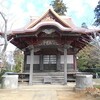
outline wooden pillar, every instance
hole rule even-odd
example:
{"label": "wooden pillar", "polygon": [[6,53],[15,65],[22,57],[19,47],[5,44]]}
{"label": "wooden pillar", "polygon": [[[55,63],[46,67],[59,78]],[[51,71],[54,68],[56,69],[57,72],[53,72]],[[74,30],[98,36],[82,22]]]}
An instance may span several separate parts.
{"label": "wooden pillar", "polygon": [[57,71],[60,71],[60,53],[58,53],[57,56],[57,69],[56,67]]}
{"label": "wooden pillar", "polygon": [[40,58],[40,70],[43,71],[43,55],[41,53]]}
{"label": "wooden pillar", "polygon": [[28,56],[25,50],[24,53],[24,63],[23,72],[29,72],[29,66],[27,70],[27,56]]}
{"label": "wooden pillar", "polygon": [[32,45],[31,55],[30,53],[31,57],[30,70],[29,81],[29,85],[32,85],[33,79],[33,71],[34,59],[34,47]]}
{"label": "wooden pillar", "polygon": [[23,71],[24,73],[26,71],[26,67],[27,61],[26,53],[24,51],[24,60]]}
{"label": "wooden pillar", "polygon": [[73,54],[74,62],[74,70],[77,71],[77,59],[76,54],[78,50],[78,48],[74,48],[74,56]]}
{"label": "wooden pillar", "polygon": [[67,45],[65,45],[64,48],[64,83],[66,86],[67,82]]}
{"label": "wooden pillar", "polygon": [[76,59],[77,61],[76,56],[75,54],[73,55],[74,59],[74,70],[77,71],[77,64]]}

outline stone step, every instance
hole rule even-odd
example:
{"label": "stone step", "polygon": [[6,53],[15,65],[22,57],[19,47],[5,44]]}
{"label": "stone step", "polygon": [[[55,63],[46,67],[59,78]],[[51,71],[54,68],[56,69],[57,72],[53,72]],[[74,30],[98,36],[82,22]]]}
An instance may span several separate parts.
{"label": "stone step", "polygon": [[[64,78],[64,76],[51,76],[49,77],[56,78]],[[45,76],[33,76],[33,78],[43,78],[47,76]]]}
{"label": "stone step", "polygon": [[25,85],[27,86],[21,85],[20,84],[19,89],[24,90],[37,90],[35,91],[39,90],[43,91],[41,90],[48,90],[46,89],[53,90],[73,90],[74,85],[75,86],[72,82],[72,85],[70,85],[71,83],[66,84],[68,85],[63,85],[57,84],[59,85],[51,84],[45,84],[47,85],[42,84],[42,85],[39,83],[36,85],[33,84],[32,86],[27,85],[29,86]]}
{"label": "stone step", "polygon": [[[64,79],[64,76],[49,76],[53,79]],[[43,79],[47,76],[33,76],[33,79],[38,79],[36,78],[41,79],[43,78]],[[69,79],[76,79],[73,77],[66,77]]]}
{"label": "stone step", "polygon": [[[33,84],[41,84],[39,83],[44,84],[44,79],[46,76],[50,76],[52,78],[52,82],[50,83],[55,84],[60,84],[64,83],[64,72],[43,72],[39,73],[40,72],[36,73],[33,73]],[[70,78],[68,73],[68,79],[66,80],[71,81],[75,81],[75,78],[74,80],[71,76]],[[47,83],[48,83],[48,82],[47,81]]]}
{"label": "stone step", "polygon": [[[44,80],[44,76],[42,79],[42,77],[36,78],[36,77],[32,79],[34,80]],[[64,78],[52,78],[52,80],[64,80]],[[71,80],[75,81],[75,79],[73,78],[69,78],[66,80],[71,81]]]}
{"label": "stone step", "polygon": [[[44,79],[46,76],[50,76],[52,79],[52,84],[59,83],[57,84],[64,82],[64,72],[39,72],[37,73],[33,73],[33,84],[38,84],[43,83],[44,85]],[[23,79],[19,79],[19,82],[28,82],[29,80],[29,78],[27,77]],[[69,76],[69,73],[67,77],[68,79],[66,80],[71,81],[75,81],[75,79],[71,76]],[[71,75],[71,74],[70,73],[70,75]]]}
{"label": "stone step", "polygon": [[[39,73],[33,73],[33,76],[64,76],[64,72],[41,72]],[[67,76],[74,75],[75,77],[75,73],[70,74],[72,73],[66,75],[69,75]]]}
{"label": "stone step", "polygon": [[[33,78],[33,80],[43,80],[45,78],[40,77],[38,78],[34,77],[36,78]],[[64,78],[52,78],[52,80],[64,80]],[[73,78],[69,78],[66,80],[76,80]],[[28,80],[27,78],[26,80]]]}
{"label": "stone step", "polygon": [[58,76],[61,76],[62,75],[63,77],[64,73],[33,73],[33,76],[39,76],[37,75],[43,76],[52,75],[56,76],[54,75]]}
{"label": "stone step", "polygon": [[[57,78],[59,79],[55,78],[52,78],[52,83],[51,81],[52,84],[59,83],[64,83],[64,78],[61,79]],[[34,84],[39,83],[44,83],[44,78],[34,78],[33,81]],[[72,81],[72,82],[76,80],[74,79],[67,79],[68,81]]]}

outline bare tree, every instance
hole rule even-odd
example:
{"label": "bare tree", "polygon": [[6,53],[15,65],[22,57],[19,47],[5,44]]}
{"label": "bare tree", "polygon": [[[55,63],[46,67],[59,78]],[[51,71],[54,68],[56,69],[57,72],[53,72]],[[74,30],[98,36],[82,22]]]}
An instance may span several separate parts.
{"label": "bare tree", "polygon": [[[12,16],[11,17],[9,12],[11,11],[8,11],[7,7],[3,5],[6,0],[0,0],[0,58],[2,61],[2,63],[5,63],[6,62],[6,58],[4,62],[5,55],[6,53],[5,52],[7,48],[7,46],[9,42],[7,39],[8,31],[9,33],[8,28],[10,30],[12,25],[14,25],[8,20],[10,20],[10,19]],[[5,68],[4,64],[3,65]],[[8,22],[9,21],[9,24]],[[11,25],[10,26],[10,24],[11,24]]]}
{"label": "bare tree", "polygon": [[84,44],[85,43],[86,44],[94,47],[95,55],[94,56],[100,60],[100,30],[96,30],[92,32],[87,34],[86,36],[82,36],[81,38]]}
{"label": "bare tree", "polygon": [[[4,21],[4,31],[2,32],[2,35],[1,35],[4,38],[4,44],[3,44],[4,45],[1,54],[4,54],[5,51],[6,51],[7,45],[8,43],[7,43],[7,20],[4,13],[3,12],[0,12],[0,15],[1,15],[2,19]],[[2,27],[3,28],[3,27]],[[2,30],[3,30],[3,29]]]}
{"label": "bare tree", "polygon": [[[0,50],[0,55],[2,57],[6,50],[8,44],[8,41],[7,42],[8,28],[10,30],[10,29],[13,24],[9,21],[10,20],[9,15],[11,18],[12,16],[10,16],[10,14],[6,6],[3,5],[5,3],[6,0],[0,0],[0,22],[1,24],[0,24],[0,33],[2,34],[0,35],[0,40],[3,40],[3,42],[2,43],[0,43],[0,48],[1,50]],[[8,21],[11,23],[8,23]],[[12,24],[10,25],[10,24]],[[2,49],[1,49],[2,48]]]}

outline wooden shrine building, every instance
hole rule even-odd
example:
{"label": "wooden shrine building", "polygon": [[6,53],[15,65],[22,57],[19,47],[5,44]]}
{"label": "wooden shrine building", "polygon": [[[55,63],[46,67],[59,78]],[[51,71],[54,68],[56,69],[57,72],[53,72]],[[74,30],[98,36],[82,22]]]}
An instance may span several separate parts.
{"label": "wooden shrine building", "polygon": [[45,72],[47,73],[52,72],[56,73],[63,72],[64,80],[65,85],[67,82],[67,75],[70,71],[70,73],[75,73],[77,72],[76,55],[86,44],[83,39],[83,38],[88,39],[87,34],[91,33],[92,32],[87,29],[81,28],[76,27],[73,23],[71,19],[67,16],[60,16],[54,11],[50,9],[41,17],[32,19],[30,23],[25,27],[19,30],[12,31],[12,32],[8,37],[9,41],[11,38],[11,43],[13,44],[24,52],[24,72],[28,72],[29,74],[29,83],[32,84],[34,79],[35,78],[33,78],[35,74],[33,73],[41,73]]}

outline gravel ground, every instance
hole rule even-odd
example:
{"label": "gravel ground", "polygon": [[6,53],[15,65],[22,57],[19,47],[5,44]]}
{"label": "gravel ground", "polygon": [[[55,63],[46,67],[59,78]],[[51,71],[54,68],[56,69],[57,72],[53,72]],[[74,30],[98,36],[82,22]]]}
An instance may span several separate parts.
{"label": "gravel ground", "polygon": [[[95,94],[95,90],[96,92],[97,90],[88,89],[87,91],[77,92],[74,91],[73,88],[75,85],[74,83],[71,83],[67,85],[47,85],[49,84],[44,85],[40,85],[26,86],[19,86],[19,88],[14,90],[5,89],[1,89],[0,92],[0,100],[100,100],[100,96]],[[92,91],[92,95],[91,93]]]}

